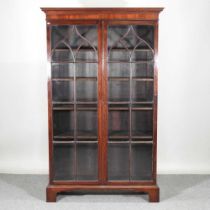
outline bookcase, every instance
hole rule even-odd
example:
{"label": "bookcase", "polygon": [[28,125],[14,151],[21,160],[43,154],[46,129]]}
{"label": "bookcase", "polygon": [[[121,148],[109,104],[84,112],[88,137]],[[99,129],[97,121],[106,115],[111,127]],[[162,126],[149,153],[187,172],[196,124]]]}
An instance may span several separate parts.
{"label": "bookcase", "polygon": [[49,74],[48,81],[48,111],[49,133],[49,184],[47,188],[47,201],[55,202],[58,193],[82,190],[89,191],[94,190],[121,190],[148,193],[150,202],[159,202],[159,189],[156,182],[157,128],[157,82],[158,26],[158,17],[163,8],[41,8],[46,14],[48,69]]}

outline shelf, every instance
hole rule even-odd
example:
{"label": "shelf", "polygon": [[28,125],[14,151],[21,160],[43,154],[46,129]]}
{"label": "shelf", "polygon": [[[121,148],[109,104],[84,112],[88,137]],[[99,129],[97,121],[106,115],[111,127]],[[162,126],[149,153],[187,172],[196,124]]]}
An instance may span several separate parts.
{"label": "shelf", "polygon": [[87,61],[51,61],[51,64],[64,64],[67,63],[65,64],[72,63],[98,63],[98,61],[91,61],[85,60]]}
{"label": "shelf", "polygon": [[[99,109],[92,107],[88,107],[80,108],[76,107],[76,110],[81,111],[87,111],[85,110],[90,111],[96,111]],[[72,111],[75,109],[72,107],[55,107],[52,109],[56,111],[57,110],[68,110]]]}
{"label": "shelf", "polygon": [[[153,104],[153,101],[148,101],[142,102],[144,101],[140,102],[132,101],[131,103],[135,105],[138,104],[136,105],[141,104]],[[119,102],[121,101],[118,101],[114,102],[108,102],[108,104],[130,104],[130,101],[123,101]]]}
{"label": "shelf", "polygon": [[144,135],[140,136],[132,136],[132,139],[153,139],[153,136],[148,136],[150,135],[146,136],[142,136]]}
{"label": "shelf", "polygon": [[129,109],[129,107],[109,107],[109,109],[108,107],[109,111],[124,111],[122,110],[128,111]]}
{"label": "shelf", "polygon": [[131,144],[153,144],[153,141],[131,141]]}
{"label": "shelf", "polygon": [[127,135],[123,135],[125,136],[121,135],[118,135],[114,136],[116,135],[112,135],[107,138],[112,139],[129,139],[129,136]]}
{"label": "shelf", "polygon": [[[126,110],[124,111],[129,110],[129,107],[109,107],[109,111],[121,111]],[[153,110],[153,108],[151,107],[131,107],[131,110],[138,111],[139,110],[143,110],[141,111],[146,110]]]}
{"label": "shelf", "polygon": [[55,105],[59,105],[59,104],[63,105],[72,104],[70,105],[77,104],[75,105],[79,104],[78,105],[82,104],[80,105],[85,104],[83,105],[88,104],[90,105],[91,104],[95,104],[99,103],[95,101],[93,102],[87,101],[83,102],[79,101],[80,102],[61,102],[53,101],[52,104]]}
{"label": "shelf", "polygon": [[[153,78],[141,77],[143,78],[139,77],[132,77],[133,80],[138,81],[154,81],[154,79]],[[117,80],[126,81],[130,80],[130,77],[109,77],[109,80]]]}
{"label": "shelf", "polygon": [[77,139],[97,139],[99,137],[95,136],[79,136],[78,134]]}
{"label": "shelf", "polygon": [[69,136],[67,136],[61,135],[63,136],[58,135],[60,136],[55,136],[52,138],[57,139],[73,139],[75,137],[73,135]]}
{"label": "shelf", "polygon": [[120,60],[118,61],[109,61],[106,63],[135,63],[133,64],[137,63],[135,64],[142,63],[154,63],[154,60],[150,60],[146,61],[148,60],[136,61],[126,61]]}
{"label": "shelf", "polygon": [[130,144],[128,143],[135,144],[153,144],[153,141],[134,141],[136,142],[130,141],[110,141],[107,143],[112,144]]}
{"label": "shelf", "polygon": [[151,107],[132,107],[131,110],[136,111],[140,111],[143,110],[141,111],[148,110],[153,110],[153,108]]}
{"label": "shelf", "polygon": [[[129,139],[129,136],[127,135],[115,135],[117,136],[113,135],[111,135],[107,138],[112,139]],[[131,139],[153,139],[153,137],[148,135],[149,136],[140,135],[138,136],[131,136]]]}
{"label": "shelf", "polygon": [[54,139],[53,144],[74,144],[74,141],[55,141]]}
{"label": "shelf", "polygon": [[58,110],[58,111],[62,110],[66,110],[73,111],[75,109],[72,107],[54,107],[52,108],[54,111]]}
{"label": "shelf", "polygon": [[53,141],[54,144],[96,144],[99,142],[97,141]]}
{"label": "shelf", "polygon": [[[96,139],[99,137],[95,136],[81,136],[79,135],[75,137],[78,139]],[[74,138],[73,134],[72,136],[55,136],[52,138],[57,139],[74,139]]]}
{"label": "shelf", "polygon": [[[74,77],[70,77],[66,78],[52,78],[52,81],[65,81],[74,80]],[[75,77],[76,80],[97,80],[97,77]]]}
{"label": "shelf", "polygon": [[129,144],[131,142],[127,141],[108,141],[109,144]]}

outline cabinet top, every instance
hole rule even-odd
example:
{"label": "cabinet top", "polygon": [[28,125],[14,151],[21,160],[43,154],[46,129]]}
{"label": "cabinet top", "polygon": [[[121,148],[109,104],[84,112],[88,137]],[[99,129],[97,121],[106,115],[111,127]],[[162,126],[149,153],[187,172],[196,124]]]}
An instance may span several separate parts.
{"label": "cabinet top", "polygon": [[60,20],[58,21],[67,20],[158,20],[159,13],[164,9],[162,8],[126,8],[122,7],[124,8],[41,8],[42,11],[45,12],[47,22],[50,22],[54,20]]}

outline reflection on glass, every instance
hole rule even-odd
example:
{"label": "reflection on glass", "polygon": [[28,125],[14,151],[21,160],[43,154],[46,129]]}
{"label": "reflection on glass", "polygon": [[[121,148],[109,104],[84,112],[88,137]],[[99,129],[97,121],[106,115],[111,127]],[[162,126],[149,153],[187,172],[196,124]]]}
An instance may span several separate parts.
{"label": "reflection on glass", "polygon": [[135,136],[152,136],[153,130],[153,114],[152,110],[147,110],[142,111],[132,111],[132,135]]}
{"label": "reflection on glass", "polygon": [[73,101],[73,82],[71,81],[52,81],[52,87],[53,101],[58,102],[69,102]]}
{"label": "reflection on glass", "polygon": [[130,69],[130,64],[126,63],[109,63],[108,69],[109,71],[109,77],[128,77],[130,76],[130,72],[129,67]]}
{"label": "reflection on glass", "polygon": [[76,69],[76,77],[97,77],[97,64],[91,63],[77,63],[76,65],[75,63]]}
{"label": "reflection on glass", "polygon": [[154,76],[154,65],[151,61],[150,63],[133,63],[132,66],[132,76],[138,78],[138,77],[149,78],[153,78]]}
{"label": "reflection on glass", "polygon": [[109,111],[109,136],[128,136],[129,134],[129,112],[127,111]]}
{"label": "reflection on glass", "polygon": [[84,102],[96,102],[97,100],[97,81],[95,80],[79,80],[79,78],[76,82],[76,87],[77,101]]}
{"label": "reflection on glass", "polygon": [[109,143],[108,146],[108,180],[129,180],[129,144],[124,143],[120,144]]}
{"label": "reflection on glass", "polygon": [[77,180],[97,180],[98,178],[98,148],[97,144],[84,144],[79,143],[78,145],[77,143]]}
{"label": "reflection on glass", "polygon": [[77,111],[77,135],[80,136],[97,136],[97,112],[95,111]]}
{"label": "reflection on glass", "polygon": [[117,101],[115,102],[122,101],[129,101],[129,80],[124,81],[118,80],[109,80],[109,101]]}
{"label": "reflection on glass", "polygon": [[151,180],[152,178],[152,145],[144,144],[132,144],[131,151],[132,156],[131,159],[132,159],[131,163],[131,179],[134,180]]}
{"label": "reflection on glass", "polygon": [[69,136],[73,136],[74,125],[74,121],[73,119],[74,115],[72,111],[63,111],[65,110],[60,111],[56,110],[57,111],[53,111],[53,132],[54,136],[58,136],[62,137]]}
{"label": "reflection on glass", "polygon": [[152,101],[153,99],[153,82],[151,81],[135,81],[134,79],[133,84],[132,95],[133,101],[142,102]]}
{"label": "reflection on glass", "polygon": [[73,171],[74,165],[74,149],[73,145],[68,145],[56,144],[55,143],[53,152],[54,152],[53,156],[54,174],[54,179],[57,180],[72,180],[75,178],[74,175],[74,169]]}
{"label": "reflection on glass", "polygon": [[73,77],[74,75],[74,64],[70,63],[53,63],[52,66],[52,78],[66,78]]}

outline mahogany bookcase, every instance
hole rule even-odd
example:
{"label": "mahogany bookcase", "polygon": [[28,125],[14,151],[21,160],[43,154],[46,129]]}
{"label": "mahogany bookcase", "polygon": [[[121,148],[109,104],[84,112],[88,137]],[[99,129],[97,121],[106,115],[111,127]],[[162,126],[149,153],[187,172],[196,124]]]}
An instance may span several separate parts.
{"label": "mahogany bookcase", "polygon": [[49,139],[49,184],[47,188],[47,202],[55,202],[57,193],[81,190],[91,191],[120,190],[148,193],[150,202],[159,202],[159,190],[156,181],[157,121],[157,76],[158,71],[156,62],[158,53],[158,17],[163,8],[41,8],[46,14],[48,69],[48,105]]}

